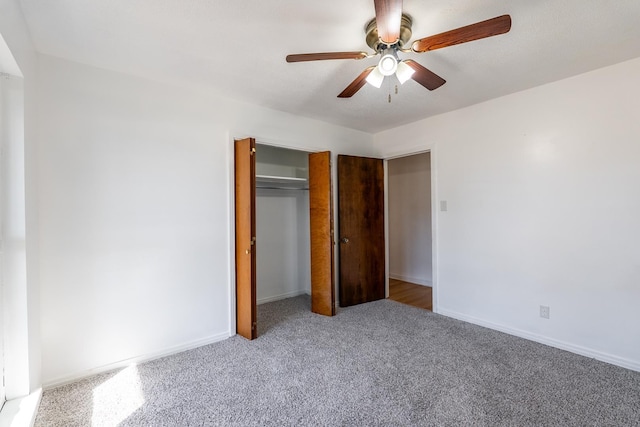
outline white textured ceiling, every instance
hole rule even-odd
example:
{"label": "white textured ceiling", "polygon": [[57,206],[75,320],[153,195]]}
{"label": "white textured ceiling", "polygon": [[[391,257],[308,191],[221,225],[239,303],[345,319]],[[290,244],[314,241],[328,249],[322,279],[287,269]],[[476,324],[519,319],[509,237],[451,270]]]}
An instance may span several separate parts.
{"label": "white textured ceiling", "polygon": [[640,56],[640,0],[440,0],[436,1],[404,0],[404,9],[413,19],[413,40],[504,14],[510,14],[513,22],[511,31],[507,34],[422,54],[403,54],[400,58],[413,58],[448,81],[432,93],[413,81],[406,82],[388,104],[387,97],[391,88],[385,83],[380,90],[367,85],[350,99],[337,99],[337,95],[365,68],[376,63],[377,59],[285,63],[285,55],[292,53],[368,50],[364,38],[364,26],[374,15],[373,0],[108,0],[20,0],[36,48],[43,53],[102,68],[179,84],[211,86],[228,97],[369,132],[379,131]]}

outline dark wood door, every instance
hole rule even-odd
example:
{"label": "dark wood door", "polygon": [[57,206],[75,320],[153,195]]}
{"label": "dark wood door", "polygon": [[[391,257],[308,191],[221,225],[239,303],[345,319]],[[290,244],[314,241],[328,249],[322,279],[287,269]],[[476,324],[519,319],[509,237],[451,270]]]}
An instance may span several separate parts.
{"label": "dark wood door", "polygon": [[310,215],[311,291],[311,306],[312,312],[328,316],[335,315],[334,250],[334,236],[331,171],[331,152],[321,152],[309,154],[309,193]]}
{"label": "dark wood door", "polygon": [[236,326],[238,334],[250,340],[257,338],[256,275],[256,249],[255,241],[256,231],[255,198],[255,139],[248,138],[235,141],[235,231],[236,285]]}
{"label": "dark wood door", "polygon": [[339,264],[339,286],[340,306],[349,306],[385,298],[385,247],[384,224],[384,177],[383,160],[378,159],[339,155],[337,167],[338,178]]}

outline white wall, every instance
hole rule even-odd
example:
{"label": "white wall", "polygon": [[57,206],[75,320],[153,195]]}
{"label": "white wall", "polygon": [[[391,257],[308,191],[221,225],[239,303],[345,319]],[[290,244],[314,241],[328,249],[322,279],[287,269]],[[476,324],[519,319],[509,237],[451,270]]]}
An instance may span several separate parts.
{"label": "white wall", "polygon": [[[436,214],[438,312],[514,333],[634,369],[640,370],[640,312],[636,307],[640,297],[640,221],[640,143],[640,58],[380,133],[375,138],[379,154],[388,156],[431,148],[437,199],[448,202],[448,211]],[[551,306],[549,321],[539,317],[539,305]]]}
{"label": "white wall", "polygon": [[42,143],[39,153],[43,368],[44,384],[64,382],[114,365],[119,361],[151,356],[227,337],[233,327],[229,301],[232,290],[232,177],[231,173],[232,138],[249,135],[291,147],[315,149],[325,147],[335,151],[366,155],[373,152],[370,135],[220,98],[204,90],[198,92],[94,68],[42,55],[39,62],[39,135]]}
{"label": "white wall", "polygon": [[[37,94],[36,77],[37,57],[18,3],[14,0],[0,0],[0,34],[5,43],[0,53],[3,72],[12,74],[21,73],[22,78],[6,81],[4,124],[8,126],[4,141],[6,153],[4,177],[8,178],[3,184],[6,198],[5,231],[10,239],[4,243],[10,270],[5,285],[5,298],[3,312],[5,322],[5,335],[6,390],[8,399],[24,396],[36,390],[41,384],[40,357],[38,257],[37,198],[37,182],[34,167],[37,150],[35,135],[37,108]],[[7,53],[10,57],[11,66],[7,69]]]}
{"label": "white wall", "polygon": [[280,190],[258,189],[256,194],[257,262],[257,299],[259,304],[305,293],[310,293],[310,247],[309,214],[309,198],[308,191],[300,190]]}
{"label": "white wall", "polygon": [[432,286],[432,243],[431,220],[431,185],[430,152],[392,159],[387,162],[388,185],[389,263],[389,276],[393,278],[428,286]]}

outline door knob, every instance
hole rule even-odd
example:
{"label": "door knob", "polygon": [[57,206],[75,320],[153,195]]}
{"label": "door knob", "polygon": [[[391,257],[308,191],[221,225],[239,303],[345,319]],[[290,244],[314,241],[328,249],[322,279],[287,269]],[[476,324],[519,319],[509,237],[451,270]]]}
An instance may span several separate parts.
{"label": "door knob", "polygon": [[346,237],[342,237],[340,241],[345,244],[349,242],[349,239]]}

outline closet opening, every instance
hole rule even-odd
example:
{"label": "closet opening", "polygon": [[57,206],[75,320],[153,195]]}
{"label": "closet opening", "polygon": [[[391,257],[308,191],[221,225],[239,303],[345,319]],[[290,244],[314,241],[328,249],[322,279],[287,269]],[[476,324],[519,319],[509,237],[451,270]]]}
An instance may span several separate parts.
{"label": "closet opening", "polygon": [[235,283],[236,333],[248,339],[256,339],[259,331],[257,305],[306,294],[310,294],[311,298],[309,309],[315,313],[330,316],[335,315],[333,218],[331,172],[331,153],[327,151],[315,153],[257,143],[254,138],[234,140],[235,264]]}
{"label": "closet opening", "polygon": [[269,302],[311,293],[310,262],[309,186],[308,152],[256,143],[256,247],[257,305]]}
{"label": "closet opening", "polygon": [[389,299],[433,311],[432,227],[431,186],[431,152],[426,152],[387,160],[388,197],[387,201],[388,219],[388,233]]}

